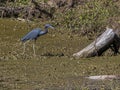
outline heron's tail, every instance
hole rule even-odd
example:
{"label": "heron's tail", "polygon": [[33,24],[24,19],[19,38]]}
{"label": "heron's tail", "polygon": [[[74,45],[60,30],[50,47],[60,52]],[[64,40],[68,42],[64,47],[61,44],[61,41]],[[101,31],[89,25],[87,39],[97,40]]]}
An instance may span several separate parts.
{"label": "heron's tail", "polygon": [[21,39],[22,42],[24,42],[28,40],[24,37],[22,38]]}

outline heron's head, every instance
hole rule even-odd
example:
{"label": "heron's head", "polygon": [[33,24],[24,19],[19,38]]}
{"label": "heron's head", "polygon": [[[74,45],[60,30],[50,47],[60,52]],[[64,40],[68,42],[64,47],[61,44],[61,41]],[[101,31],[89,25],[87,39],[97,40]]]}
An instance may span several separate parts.
{"label": "heron's head", "polygon": [[52,25],[48,24],[45,25],[46,30],[47,28],[51,28],[54,29],[54,27]]}

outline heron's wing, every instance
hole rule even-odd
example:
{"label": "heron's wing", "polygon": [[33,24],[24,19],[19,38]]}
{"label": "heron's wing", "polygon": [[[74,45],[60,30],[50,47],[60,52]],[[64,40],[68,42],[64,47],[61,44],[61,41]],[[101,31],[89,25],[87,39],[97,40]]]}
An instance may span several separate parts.
{"label": "heron's wing", "polygon": [[39,32],[41,32],[41,29],[37,29],[39,28],[35,29],[30,32],[24,36],[21,40],[21,41],[26,42],[24,41],[30,40],[37,39],[38,35],[39,37]]}
{"label": "heron's wing", "polygon": [[39,34],[39,36],[46,34],[47,32],[45,29],[44,31],[40,31]]}

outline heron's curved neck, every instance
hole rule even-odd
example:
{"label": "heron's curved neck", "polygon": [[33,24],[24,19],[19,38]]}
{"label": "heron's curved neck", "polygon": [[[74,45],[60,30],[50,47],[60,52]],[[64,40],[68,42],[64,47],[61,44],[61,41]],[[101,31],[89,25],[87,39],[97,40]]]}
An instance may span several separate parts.
{"label": "heron's curved neck", "polygon": [[44,28],[44,31],[47,32],[48,32],[48,28]]}
{"label": "heron's curved neck", "polygon": [[44,31],[46,34],[48,32],[48,28],[45,28]]}

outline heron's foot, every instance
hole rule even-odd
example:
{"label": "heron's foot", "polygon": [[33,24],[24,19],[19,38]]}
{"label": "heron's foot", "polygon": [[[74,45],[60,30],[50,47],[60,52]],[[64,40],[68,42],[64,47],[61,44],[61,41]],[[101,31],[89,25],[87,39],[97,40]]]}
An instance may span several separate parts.
{"label": "heron's foot", "polygon": [[35,57],[38,55],[34,54],[32,55]]}

